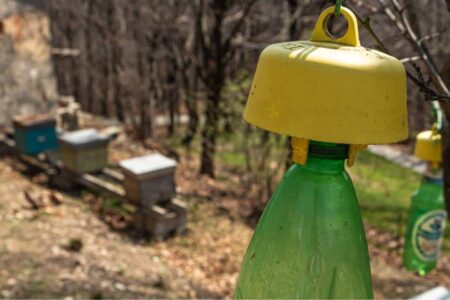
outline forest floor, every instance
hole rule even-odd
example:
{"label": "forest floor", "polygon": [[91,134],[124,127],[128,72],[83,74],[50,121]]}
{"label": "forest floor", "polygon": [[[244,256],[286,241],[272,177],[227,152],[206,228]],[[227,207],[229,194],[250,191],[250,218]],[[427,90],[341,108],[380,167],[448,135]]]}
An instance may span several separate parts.
{"label": "forest floor", "polygon": [[[187,202],[189,209],[188,234],[163,241],[152,241],[138,237],[134,232],[126,227],[127,218],[113,213],[124,208],[102,196],[85,191],[67,193],[51,190],[42,174],[27,172],[20,163],[7,156],[0,157],[0,266],[0,297],[7,298],[228,298],[232,295],[242,258],[255,227],[246,216],[246,199],[241,198],[242,193],[239,178],[231,174],[228,168],[219,162],[218,169],[221,175],[217,180],[198,176],[198,162],[192,154],[180,153],[177,171],[178,197]],[[351,170],[360,198],[370,250],[375,298],[407,298],[438,285],[450,286],[450,262],[447,250],[441,258],[438,268],[424,278],[405,271],[401,265],[400,250],[402,246],[401,232],[397,233],[396,224],[407,208],[407,200],[400,199],[416,186],[417,177],[403,172],[409,172],[365,152],[359,160],[359,167]],[[142,147],[123,138],[119,139],[111,145],[111,162],[158,150],[167,155],[174,155],[166,148],[155,145]],[[31,197],[40,197],[45,205],[34,210],[26,200],[27,195]],[[410,182],[405,188],[388,176],[404,176],[399,179]],[[391,200],[384,203],[379,201],[387,193]],[[367,172],[372,175],[370,180],[365,176]]]}

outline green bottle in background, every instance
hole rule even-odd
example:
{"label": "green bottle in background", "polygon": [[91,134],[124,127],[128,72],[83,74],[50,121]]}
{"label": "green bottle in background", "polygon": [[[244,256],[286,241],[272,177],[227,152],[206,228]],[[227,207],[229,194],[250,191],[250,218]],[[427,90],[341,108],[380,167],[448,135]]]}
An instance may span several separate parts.
{"label": "green bottle in background", "polygon": [[436,123],[431,130],[422,132],[417,135],[415,149],[415,156],[420,159],[427,162],[427,169],[418,190],[412,197],[408,226],[405,238],[403,257],[403,261],[404,265],[408,270],[416,272],[421,275],[425,275],[435,268],[441,247],[447,215],[445,208],[443,182],[440,167],[442,159],[442,150],[441,135],[438,130],[439,127]]}
{"label": "green bottle in background", "polygon": [[366,299],[373,298],[372,290],[369,258],[366,239],[357,199],[352,182],[344,167],[345,161],[348,155],[348,145],[311,142],[309,146],[308,157],[305,165],[296,164],[290,168],[272,197],[261,218],[248,248],[243,262],[234,297],[238,299],[282,298],[335,299],[351,298]]}
{"label": "green bottle in background", "polygon": [[425,275],[435,268],[440,250],[443,237],[445,224],[447,215],[445,210],[445,206],[443,188],[443,182],[442,178],[435,178],[424,175],[419,188],[412,198],[407,232],[406,233],[403,257],[404,265],[408,270],[416,272],[421,275]]}

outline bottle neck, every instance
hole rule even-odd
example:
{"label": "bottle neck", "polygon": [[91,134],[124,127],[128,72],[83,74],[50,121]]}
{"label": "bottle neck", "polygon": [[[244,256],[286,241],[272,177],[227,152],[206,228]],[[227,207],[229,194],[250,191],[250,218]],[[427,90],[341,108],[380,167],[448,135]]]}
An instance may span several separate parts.
{"label": "bottle neck", "polygon": [[442,186],[443,184],[443,180],[442,176],[432,176],[424,175],[422,178],[422,182],[428,184],[430,184]]}
{"label": "bottle neck", "polygon": [[332,173],[336,173],[344,171],[345,163],[345,159],[326,159],[313,156],[309,155],[306,163],[303,167],[309,170],[320,172]]}
{"label": "bottle neck", "polygon": [[348,152],[349,146],[344,144],[324,143],[322,142],[310,141],[307,160],[304,166],[307,169],[313,170],[315,171],[333,173],[340,172],[344,171],[345,161],[348,157]]}
{"label": "bottle neck", "polygon": [[426,164],[426,168],[424,173],[426,177],[433,178],[433,179],[440,178],[442,179],[443,176],[442,169],[439,163],[435,162],[427,162]]}

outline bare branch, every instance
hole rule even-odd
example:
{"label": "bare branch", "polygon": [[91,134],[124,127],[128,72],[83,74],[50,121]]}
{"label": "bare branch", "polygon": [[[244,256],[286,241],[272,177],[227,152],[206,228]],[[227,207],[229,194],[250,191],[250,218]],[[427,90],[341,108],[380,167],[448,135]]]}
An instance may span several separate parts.
{"label": "bare branch", "polygon": [[448,30],[441,30],[443,31],[433,33],[422,37],[418,40],[420,44],[421,43],[422,43],[429,40],[439,37],[447,31]]}
{"label": "bare branch", "polygon": [[242,13],[241,17],[237,22],[230,32],[230,33],[227,39],[225,40],[223,48],[224,49],[224,53],[227,53],[229,50],[231,42],[237,33],[241,28],[241,27],[250,11],[253,6],[258,0],[251,0],[246,3],[246,5],[242,11]]}
{"label": "bare branch", "polygon": [[420,56],[413,56],[415,57],[411,57],[400,59],[400,62],[405,63],[414,62],[422,59],[421,58]]}
{"label": "bare branch", "polygon": [[[378,0],[387,16],[396,26],[400,32],[416,50],[422,60],[423,60],[431,74],[434,83],[438,85],[439,88],[443,93],[438,92],[429,87],[429,82],[426,82],[415,76],[408,71],[406,72],[409,79],[418,86],[420,91],[425,94],[425,98],[428,100],[450,101],[450,93],[438,71],[432,58],[423,42],[420,41],[411,26],[408,19],[405,14],[404,6],[401,6],[397,0],[391,0],[400,18],[389,8],[384,0]],[[369,33],[377,46],[380,50],[388,54],[391,54],[382,41],[380,37],[376,34],[371,25],[371,21],[370,17],[363,19],[360,15],[356,13],[358,20]]]}

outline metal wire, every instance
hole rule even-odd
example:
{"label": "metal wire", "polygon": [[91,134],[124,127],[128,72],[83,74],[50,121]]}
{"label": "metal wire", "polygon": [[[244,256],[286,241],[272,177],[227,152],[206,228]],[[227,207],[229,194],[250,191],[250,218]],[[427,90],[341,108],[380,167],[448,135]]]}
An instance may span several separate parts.
{"label": "metal wire", "polygon": [[343,0],[336,0],[335,9],[335,16],[338,17],[341,15],[341,9]]}

